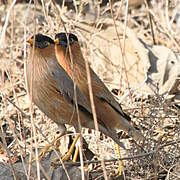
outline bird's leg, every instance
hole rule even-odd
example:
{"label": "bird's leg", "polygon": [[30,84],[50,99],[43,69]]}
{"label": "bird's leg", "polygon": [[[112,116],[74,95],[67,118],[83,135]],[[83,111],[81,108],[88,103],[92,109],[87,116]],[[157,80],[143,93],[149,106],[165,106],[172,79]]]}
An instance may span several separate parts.
{"label": "bird's leg", "polygon": [[79,152],[79,148],[77,147],[76,146],[75,152],[73,158],[73,160],[71,161],[76,162],[78,157]]}
{"label": "bird's leg", "polygon": [[[76,162],[78,158],[78,161],[80,157],[79,156],[79,146],[77,146],[75,147],[75,143],[76,144],[78,139],[80,138],[80,134],[78,133],[75,137],[72,144],[71,145],[70,149],[69,150],[65,155],[63,158],[63,160],[69,156],[65,156],[68,154],[71,155],[73,152],[73,154],[72,157],[73,155],[72,161],[75,162]],[[83,138],[82,137],[83,145],[82,144],[83,151],[83,155],[86,160],[92,160],[93,156],[94,158],[94,154],[88,147],[88,145],[85,139]],[[75,151],[72,150],[74,150],[74,146],[75,148]]]}
{"label": "bird's leg", "polygon": [[[80,134],[77,134],[74,139],[73,142],[70,147],[68,151],[62,158],[63,161],[68,161],[66,160],[70,159],[70,157],[73,153],[75,146],[80,136]],[[76,160],[78,155],[78,147],[76,147],[75,154],[73,158],[73,160]]]}
{"label": "bird's leg", "polygon": [[[39,156],[39,161],[41,161],[43,157],[44,157],[46,153],[50,151],[51,147],[55,146],[55,149],[57,149],[58,145],[59,147],[58,143],[57,143],[60,138],[66,134],[66,129],[65,125],[58,125],[58,127],[61,133],[60,134],[58,137],[54,138],[52,142],[47,144],[41,151],[41,153],[40,151],[38,158]],[[35,159],[31,160],[34,161],[34,160]]]}
{"label": "bird's leg", "polygon": [[[64,156],[63,154],[62,161],[66,161],[69,160],[74,151],[75,146],[80,136],[80,134],[76,134],[74,140],[73,138],[73,142],[72,142],[70,147],[66,153],[65,154]],[[78,156],[78,148],[76,148],[74,158],[72,159],[76,160]],[[56,158],[55,162],[56,162],[59,160]]]}
{"label": "bird's leg", "polygon": [[[70,159],[70,156],[73,155],[73,161],[74,163],[77,159],[78,157],[79,152],[78,154],[79,150],[78,147],[76,145],[77,142],[80,137],[80,133],[78,133],[74,136],[76,137],[74,138],[72,143],[68,151],[62,158],[63,161],[68,161],[66,160]],[[75,125],[74,127],[76,132],[79,132],[79,130]],[[74,156],[73,154],[74,151]],[[74,150],[75,148],[75,152]]]}
{"label": "bird's leg", "polygon": [[[72,161],[74,162],[78,161],[76,160],[79,159],[79,147],[76,147],[75,152],[74,149],[77,142],[80,137],[80,134],[79,133],[75,135],[75,138],[74,138],[72,143],[70,143],[71,145],[68,151],[62,158],[63,161],[68,161],[66,160],[70,159],[71,154],[73,156]],[[94,158],[94,154],[88,147],[88,145],[86,141],[85,140],[84,138],[83,141],[83,154],[85,159],[88,160],[92,160],[93,156]],[[56,159],[52,164],[52,166],[56,167],[55,166],[59,165],[59,160],[57,157]]]}
{"label": "bird's leg", "polygon": [[121,176],[124,168],[124,165],[122,160],[120,160],[121,158],[120,148],[118,144],[116,144],[116,151],[118,155],[119,160],[118,161],[119,164],[118,169],[118,175]]}

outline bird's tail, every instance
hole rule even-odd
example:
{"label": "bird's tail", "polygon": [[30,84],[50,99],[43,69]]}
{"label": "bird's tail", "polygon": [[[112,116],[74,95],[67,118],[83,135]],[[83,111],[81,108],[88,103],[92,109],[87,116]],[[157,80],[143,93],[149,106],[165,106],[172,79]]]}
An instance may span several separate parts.
{"label": "bird's tail", "polygon": [[135,129],[125,117],[121,116],[120,118],[121,118],[118,122],[117,127],[116,125],[117,130],[121,129],[122,130],[125,132],[136,141],[138,141],[138,142],[143,140],[144,138],[144,137],[140,131]]}

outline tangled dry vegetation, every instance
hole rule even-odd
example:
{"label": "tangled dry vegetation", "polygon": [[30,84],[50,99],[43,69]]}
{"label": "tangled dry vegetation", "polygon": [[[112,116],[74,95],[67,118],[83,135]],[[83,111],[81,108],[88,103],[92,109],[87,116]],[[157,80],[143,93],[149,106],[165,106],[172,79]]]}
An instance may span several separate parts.
{"label": "tangled dry vegetation", "polygon": [[[83,130],[83,136],[88,143],[90,151],[94,153],[94,157],[84,170],[86,179],[119,179],[180,179],[180,104],[172,98],[167,98],[166,94],[152,93],[144,82],[146,77],[145,66],[142,54],[146,54],[143,48],[139,44],[139,38],[152,47],[155,43],[166,47],[170,49],[174,52],[179,53],[180,31],[179,5],[178,0],[170,1],[158,1],[153,0],[149,1],[129,1],[129,9],[126,8],[126,1],[115,1],[113,4],[102,1],[101,5],[96,2],[86,1],[73,1],[75,5],[72,2],[59,5],[53,1],[42,1],[30,4],[24,2],[14,3],[15,1],[7,3],[3,1],[0,7],[0,26],[1,28],[0,45],[0,124],[1,128],[0,135],[0,177],[27,179],[45,178],[50,179],[67,179],[66,174],[62,167],[51,169],[49,165],[52,160],[49,156],[38,162],[31,164],[30,159],[34,154],[35,150],[40,149],[50,142],[58,135],[58,128],[56,124],[49,119],[36,107],[31,108],[26,89],[24,74],[24,63],[28,56],[28,51],[26,45],[26,38],[36,32],[40,32],[48,35],[54,38],[55,34],[66,29],[77,34],[80,40],[84,55],[89,62],[91,66],[114,94],[116,98],[121,104],[123,108],[132,118],[133,124],[142,131],[146,139],[142,144],[138,145],[130,138],[122,134],[122,141],[129,150],[121,150],[121,158],[123,159],[122,174],[118,175],[117,171],[118,167],[118,157],[116,152],[114,143],[111,139],[100,134],[100,141],[96,144],[97,139],[95,131]],[[70,179],[79,179],[82,177],[79,164],[65,163]],[[64,153],[67,149],[69,138],[69,134],[65,139],[61,139],[60,153]],[[100,160],[104,158],[106,174],[104,171]],[[139,7],[132,4],[136,2],[141,2]],[[125,65],[123,56],[126,56],[125,61]],[[125,30],[126,26],[126,36],[124,36]]]}

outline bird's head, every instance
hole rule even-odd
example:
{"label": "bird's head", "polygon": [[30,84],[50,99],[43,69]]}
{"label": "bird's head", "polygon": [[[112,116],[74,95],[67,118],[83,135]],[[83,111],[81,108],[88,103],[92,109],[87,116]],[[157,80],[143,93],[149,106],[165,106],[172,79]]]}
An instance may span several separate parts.
{"label": "bird's head", "polygon": [[76,43],[78,42],[78,40],[77,36],[71,33],[65,34],[67,33],[61,32],[63,33],[59,33],[55,35],[55,44],[62,47],[67,48],[68,46],[68,42],[70,46],[71,46]]}
{"label": "bird's head", "polygon": [[[65,62],[71,62],[71,56],[73,57],[74,61],[77,61],[82,58],[78,58],[82,55],[78,40],[77,36],[71,33],[66,33],[62,32],[55,35],[55,48],[57,59],[59,59],[60,62],[62,62],[62,60],[65,60]],[[71,51],[71,55],[70,54],[70,51],[68,50],[72,50]]]}
{"label": "bird's head", "polygon": [[72,61],[75,65],[77,63],[79,67],[80,64],[83,68],[85,64],[84,61],[80,46],[78,40],[77,36],[71,33],[57,33],[55,37],[55,53],[58,60],[58,61],[62,67],[68,71],[70,71],[70,70],[72,66]]}
{"label": "bird's head", "polygon": [[36,34],[35,36],[31,36],[27,41],[28,44],[30,44],[31,48],[35,42],[35,47],[38,48],[43,49],[47,47],[52,44],[54,44],[54,41],[49,37],[42,34]]}

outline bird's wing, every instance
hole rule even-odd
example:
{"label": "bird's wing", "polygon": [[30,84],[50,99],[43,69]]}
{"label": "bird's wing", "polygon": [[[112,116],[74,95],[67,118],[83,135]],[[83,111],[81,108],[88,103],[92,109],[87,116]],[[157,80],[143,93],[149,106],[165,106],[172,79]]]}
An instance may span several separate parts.
{"label": "bird's wing", "polygon": [[[74,103],[75,105],[74,90],[74,84],[72,80],[65,71],[59,64],[57,60],[55,59],[53,60],[48,61],[48,65],[50,69],[50,73],[51,72],[53,77],[56,82],[56,87],[59,92],[63,95],[65,99],[69,101]],[[90,113],[91,113],[91,108],[86,98],[81,92],[77,86],[76,87],[76,91],[77,101],[78,105],[79,105],[83,108]]]}
{"label": "bird's wing", "polygon": [[105,101],[114,109],[121,115],[126,119],[130,121],[131,118],[126,114],[123,111],[121,107],[114,98],[110,91],[108,89],[101,80],[92,69],[91,73],[93,81],[92,80],[93,84],[93,88],[97,90],[95,95],[102,100]]}

